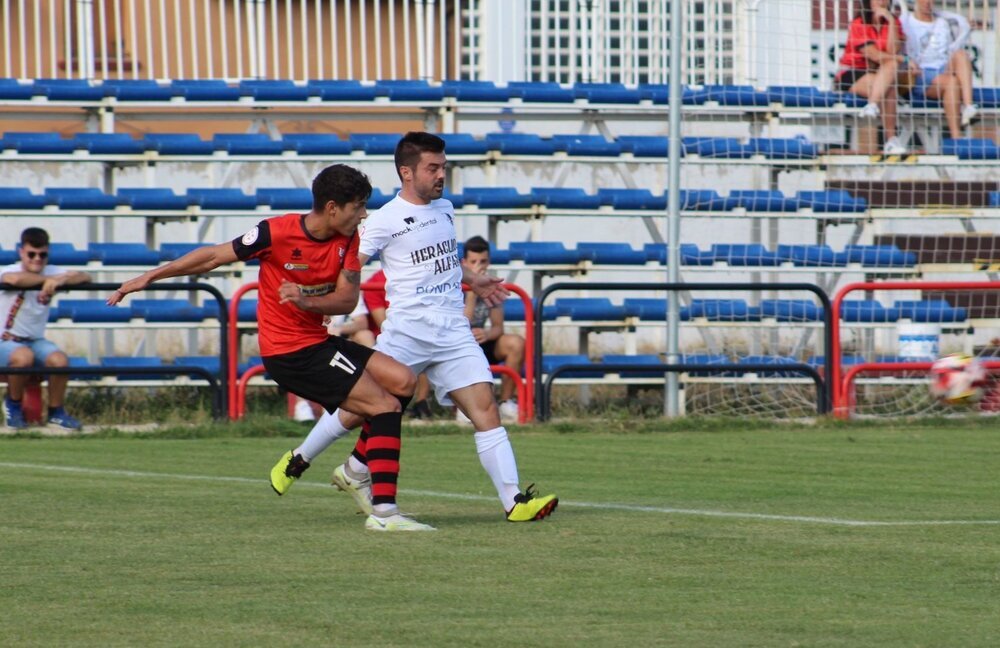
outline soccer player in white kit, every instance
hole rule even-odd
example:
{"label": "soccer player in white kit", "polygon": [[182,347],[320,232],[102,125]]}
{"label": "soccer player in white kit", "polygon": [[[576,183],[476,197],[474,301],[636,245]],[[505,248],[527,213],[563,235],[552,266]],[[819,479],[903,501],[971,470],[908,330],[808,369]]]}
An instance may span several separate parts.
{"label": "soccer player in white kit", "polygon": [[[386,293],[390,306],[375,348],[410,368],[418,375],[424,371],[442,404],[454,403],[473,422],[475,443],[481,463],[494,484],[508,520],[518,522],[544,519],[556,508],[559,499],[554,495],[538,496],[530,487],[521,493],[516,460],[494,396],[492,374],[482,350],[473,335],[464,311],[463,281],[493,306],[508,295],[498,279],[464,270],[458,257],[453,205],[442,197],[446,172],[445,141],[430,133],[410,132],[401,139],[395,150],[395,165],[403,186],[399,194],[382,208],[370,214],[362,230],[358,256],[362,265],[378,252],[386,278]],[[334,470],[333,484],[351,494],[363,512],[370,513],[370,484],[367,467],[366,436],[363,431],[349,460]],[[362,422],[362,418],[341,409],[334,414],[324,413],[302,445],[313,457]]]}

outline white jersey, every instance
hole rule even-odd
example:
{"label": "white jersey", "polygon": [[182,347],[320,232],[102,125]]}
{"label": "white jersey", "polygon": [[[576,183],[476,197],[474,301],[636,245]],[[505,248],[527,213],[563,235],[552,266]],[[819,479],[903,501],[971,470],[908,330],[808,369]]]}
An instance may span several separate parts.
{"label": "white jersey", "polygon": [[398,195],[394,199],[369,215],[362,225],[359,253],[370,257],[378,253],[386,278],[386,299],[390,305],[386,316],[392,318],[393,313],[407,312],[411,318],[426,314],[462,314],[464,307],[462,287],[462,267],[458,257],[453,205],[449,200],[437,199],[426,205],[411,204]]}
{"label": "white jersey", "polygon": [[949,23],[944,18],[936,17],[930,22],[926,22],[916,19],[913,13],[902,16],[901,22],[906,38],[906,54],[922,68],[931,68],[940,69],[947,66],[951,52],[952,35]]}
{"label": "white jersey", "polygon": [[[41,300],[42,292],[36,289],[9,290],[0,290],[0,332],[5,332],[21,338],[40,339],[44,337],[51,304],[49,299]],[[24,272],[23,265],[19,262],[0,269],[0,282],[6,273]],[[65,269],[55,266],[46,266],[41,274],[47,277],[65,273]]]}

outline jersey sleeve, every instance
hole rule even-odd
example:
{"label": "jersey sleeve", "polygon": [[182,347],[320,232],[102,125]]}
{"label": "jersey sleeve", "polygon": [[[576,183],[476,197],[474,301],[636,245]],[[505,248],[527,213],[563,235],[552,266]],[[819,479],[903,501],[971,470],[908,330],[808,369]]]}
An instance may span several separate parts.
{"label": "jersey sleeve", "polygon": [[360,272],[361,266],[358,256],[360,240],[360,234],[351,237],[351,238],[346,251],[343,264],[343,269],[353,271]]}
{"label": "jersey sleeve", "polygon": [[233,249],[238,259],[243,261],[254,258],[260,258],[269,251],[272,245],[270,227],[268,220],[263,220],[256,226],[241,236],[232,241]]}
{"label": "jersey sleeve", "polygon": [[384,217],[384,210],[377,210],[370,215],[365,221],[360,231],[360,241],[358,252],[369,257],[373,256],[383,249],[391,238],[391,233],[387,225],[388,219]]}

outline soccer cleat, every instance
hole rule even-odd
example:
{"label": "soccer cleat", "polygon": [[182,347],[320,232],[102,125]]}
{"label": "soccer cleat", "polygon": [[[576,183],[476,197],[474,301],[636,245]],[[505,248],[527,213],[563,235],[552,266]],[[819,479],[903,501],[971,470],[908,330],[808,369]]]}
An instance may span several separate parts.
{"label": "soccer cleat", "polygon": [[301,477],[302,474],[310,465],[300,454],[293,455],[292,451],[287,451],[270,471],[270,482],[273,489],[279,496],[285,494],[294,482]]}
{"label": "soccer cleat", "polygon": [[365,523],[365,529],[374,531],[387,532],[420,531],[437,531],[435,527],[418,522],[400,513],[395,513],[386,517],[379,517],[373,514],[369,515]]}
{"label": "soccer cleat", "polygon": [[903,155],[907,153],[906,147],[902,144],[898,138],[894,136],[886,141],[883,148],[883,153],[886,155]]}
{"label": "soccer cleat", "polygon": [[331,484],[341,491],[347,492],[354,500],[360,512],[369,515],[373,515],[373,507],[371,501],[371,482],[370,477],[363,480],[359,480],[353,479],[347,475],[344,465],[339,465],[334,470],[331,479]]}
{"label": "soccer cleat", "polygon": [[507,400],[500,404],[498,408],[501,419],[504,422],[517,422],[519,417],[519,412],[517,403],[512,400]]}
{"label": "soccer cleat", "polygon": [[47,421],[48,425],[58,427],[67,430],[78,431],[82,429],[82,424],[74,417],[68,414],[63,407],[54,408]]}
{"label": "soccer cleat", "polygon": [[966,127],[971,125],[978,115],[978,107],[974,104],[965,105],[961,110],[961,126]]}
{"label": "soccer cleat", "polygon": [[508,521],[515,522],[524,522],[541,520],[551,514],[556,508],[558,504],[558,499],[555,495],[537,496],[533,489],[534,483],[523,492],[515,496],[515,504],[506,515]]}
{"label": "soccer cleat", "polygon": [[877,103],[867,103],[860,111],[858,116],[863,119],[874,119],[880,116],[880,109]]}
{"label": "soccer cleat", "polygon": [[3,400],[3,412],[6,426],[13,429],[22,429],[28,426],[27,422],[25,418],[21,404],[13,401],[5,397]]}

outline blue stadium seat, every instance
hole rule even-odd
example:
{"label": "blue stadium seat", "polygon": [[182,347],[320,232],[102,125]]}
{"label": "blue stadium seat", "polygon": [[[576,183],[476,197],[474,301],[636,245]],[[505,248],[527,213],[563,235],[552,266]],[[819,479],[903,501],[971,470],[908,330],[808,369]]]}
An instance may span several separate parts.
{"label": "blue stadium seat", "polygon": [[136,299],[131,303],[133,316],[141,318],[148,322],[202,322],[208,315],[205,307],[192,304],[183,299]]}
{"label": "blue stadium seat", "polygon": [[667,208],[667,195],[654,196],[648,189],[599,189],[597,194],[603,205],[609,205],[616,209],[627,210],[652,210],[661,211]]}
{"label": "blue stadium seat", "polygon": [[[197,367],[202,368],[210,372],[213,376],[217,378],[221,375],[220,370],[221,362],[219,356],[177,356],[174,360],[173,365],[178,367],[183,366]],[[202,376],[195,374],[188,374],[191,379],[203,379]]]}
{"label": "blue stadium seat", "polygon": [[637,104],[643,99],[642,92],[637,89],[626,88],[624,84],[618,83],[576,83],[573,88],[577,99],[586,99],[589,103],[602,104]]}
{"label": "blue stadium seat", "polygon": [[49,262],[53,265],[86,265],[94,258],[89,250],[78,250],[72,243],[58,242],[51,242],[49,248]]}
{"label": "blue stadium seat", "polygon": [[0,209],[39,209],[55,202],[45,195],[33,194],[30,190],[24,187],[0,187]]}
{"label": "blue stadium seat", "polygon": [[803,207],[811,208],[814,212],[825,213],[851,213],[862,212],[867,209],[867,202],[862,198],[855,198],[845,191],[841,190],[833,190],[829,191],[800,191],[795,195],[801,202]]}
{"label": "blue stadium seat", "polygon": [[244,298],[239,301],[237,316],[238,322],[257,322],[257,300]]}
{"label": "blue stadium seat", "polygon": [[105,265],[131,265],[154,266],[158,265],[160,261],[160,253],[156,250],[151,250],[141,243],[127,243],[123,242],[113,243],[89,243],[88,249],[92,257],[100,261]]}
{"label": "blue stadium seat", "polygon": [[660,298],[624,298],[623,305],[628,316],[637,317],[643,321],[665,321],[667,316],[667,300]]}
{"label": "blue stadium seat", "polygon": [[379,190],[375,188],[367,201],[366,206],[368,210],[372,210],[377,209],[383,206],[395,197],[396,193],[384,194]]}
{"label": "blue stadium seat", "polygon": [[270,79],[268,80],[242,80],[239,85],[241,94],[245,96],[251,96],[257,101],[306,101],[311,96],[319,96],[319,89],[314,87],[298,85],[293,81],[280,79]]}
{"label": "blue stadium seat", "polygon": [[841,266],[846,264],[846,259],[837,255],[830,246],[824,245],[802,244],[789,245],[779,244],[777,250],[777,257],[783,261],[792,261],[795,266],[819,266],[826,267]]}
{"label": "blue stadium seat", "polygon": [[493,82],[485,81],[455,80],[444,80],[441,85],[445,96],[454,97],[459,101],[480,102],[508,102],[512,92],[506,88],[497,87]]}
{"label": "blue stadium seat", "polygon": [[[738,364],[756,364],[760,363],[777,366],[793,364],[798,364],[800,361],[794,358],[778,356],[754,355],[749,355],[738,359]],[[797,371],[765,370],[755,370],[754,373],[761,377],[806,377],[806,374]]]}
{"label": "blue stadium seat", "polygon": [[995,207],[1000,207],[1000,192],[990,192],[989,197],[989,202],[990,206]]}
{"label": "blue stadium seat", "polygon": [[900,318],[899,310],[895,308],[886,308],[880,302],[873,300],[846,300],[841,303],[840,317],[844,322],[875,323],[895,322]]}
{"label": "blue stadium seat", "polygon": [[45,188],[45,195],[51,202],[58,205],[61,209],[74,210],[113,210],[120,202],[119,198],[114,195],[105,194],[102,190],[95,188],[61,188]]}
{"label": "blue stadium seat", "polygon": [[557,151],[556,143],[550,139],[543,139],[536,134],[516,133],[488,133],[485,138],[490,150],[496,150],[505,155],[551,155]]}
{"label": "blue stadium seat", "polygon": [[556,145],[557,150],[564,150],[570,156],[619,156],[623,150],[621,144],[615,141],[608,142],[602,135],[555,135],[551,138]]}
{"label": "blue stadium seat", "polygon": [[893,306],[898,310],[900,319],[910,319],[914,322],[925,323],[944,323],[965,322],[968,318],[966,309],[952,306],[945,300],[925,300],[921,301],[896,301]]}
{"label": "blue stadium seat", "polygon": [[463,192],[467,204],[475,204],[481,209],[518,209],[531,207],[534,203],[532,194],[520,194],[514,187],[466,187]]}
{"label": "blue stadium seat", "polygon": [[1000,88],[973,88],[973,101],[981,108],[993,109],[1000,108]]}
{"label": "blue stadium seat", "polygon": [[839,94],[822,90],[814,87],[790,86],[769,86],[766,91],[769,103],[779,103],[787,107],[831,107],[839,101]]}
{"label": "blue stadium seat", "polygon": [[193,188],[187,190],[186,194],[190,204],[199,206],[206,210],[255,210],[257,206],[256,196],[244,194],[241,189],[231,188]]}
{"label": "blue stadium seat", "polygon": [[708,85],[704,87],[708,94],[708,101],[717,101],[720,105],[741,107],[758,106],[767,106],[770,102],[768,93],[757,90],[751,86],[729,85]]}
{"label": "blue stadium seat", "polygon": [[144,102],[157,101],[168,101],[178,93],[170,84],[163,84],[151,79],[105,79],[101,86],[106,97],[113,97],[119,101],[140,101]]}
{"label": "blue stadium seat", "polygon": [[696,154],[702,157],[711,158],[744,159],[752,156],[755,152],[750,145],[741,143],[739,139],[718,137],[684,137],[683,142],[685,154]]}
{"label": "blue stadium seat", "polygon": [[811,159],[817,157],[818,149],[816,145],[809,142],[803,138],[783,139],[750,138],[749,146],[753,153],[762,155],[770,159]]}
{"label": "blue stadium seat", "polygon": [[573,209],[586,210],[597,209],[601,207],[601,198],[595,194],[587,194],[583,189],[574,188],[533,187],[531,191],[535,203],[553,209]]}
{"label": "blue stadium seat", "polygon": [[773,299],[771,300],[761,300],[760,307],[762,317],[775,319],[780,322],[823,321],[823,308],[812,301],[807,299]]}
{"label": "blue stadium seat", "polygon": [[400,139],[400,135],[393,133],[359,133],[349,135],[349,140],[352,150],[362,151],[367,155],[393,155],[395,151],[396,146]]}
{"label": "blue stadium seat", "polygon": [[[635,355],[613,354],[607,354],[602,358],[602,362],[606,364],[626,364],[655,365],[662,364],[663,360],[658,355],[652,354],[639,354]],[[637,369],[618,372],[622,378],[650,378],[663,377],[664,373],[662,371]]]}
{"label": "blue stadium seat", "polygon": [[294,150],[301,155],[347,155],[351,153],[351,143],[333,134],[308,133],[304,134],[287,134],[283,136],[288,150]]}
{"label": "blue stadium seat", "polygon": [[[621,150],[625,152],[630,152],[635,157],[668,157],[669,153],[669,138],[657,136],[618,136],[615,141],[621,145]],[[681,150],[681,155],[685,154],[683,144]]]}
{"label": "blue stadium seat", "polygon": [[956,155],[960,159],[981,160],[996,159],[1000,159],[1000,148],[992,140],[986,139],[945,139],[942,143],[942,148],[941,153],[944,155]]}
{"label": "blue stadium seat", "polygon": [[628,243],[614,243],[596,242],[592,243],[581,242],[577,244],[577,249],[585,254],[589,255],[595,264],[629,265],[645,265],[647,261],[646,251],[642,250],[634,250]]}
{"label": "blue stadium seat", "polygon": [[429,85],[426,81],[418,80],[378,80],[375,85],[378,92],[389,97],[391,101],[440,101],[444,96],[443,88]]}
{"label": "blue stadium seat", "polygon": [[713,262],[724,262],[734,266],[773,266],[780,265],[782,261],[777,254],[768,250],[761,244],[713,244],[710,249]]}
{"label": "blue stadium seat", "polygon": [[690,304],[687,308],[688,313],[691,318],[705,318],[711,321],[758,321],[761,316],[759,308],[748,306],[745,300],[739,299],[692,299]]}
{"label": "blue stadium seat", "polygon": [[[684,364],[691,364],[708,366],[731,363],[731,360],[727,356],[719,354],[682,354],[679,359],[679,363]],[[727,371],[723,372],[719,371],[703,371],[694,370],[687,372],[690,377],[709,377],[732,376],[733,372]]]}
{"label": "blue stadium seat", "polygon": [[59,299],[60,316],[72,319],[76,323],[120,323],[127,322],[132,318],[131,307],[127,305],[108,306],[105,299],[83,299],[79,300],[69,299]]}
{"label": "blue stadium seat", "polygon": [[[519,298],[513,297],[507,299],[504,303],[504,316],[506,321],[514,321],[523,322],[525,318],[524,302]],[[558,309],[552,304],[548,304],[543,309],[542,319],[547,321],[556,319],[559,315]],[[537,302],[532,301],[532,309]]]}
{"label": "blue stadium seat", "polygon": [[168,262],[177,259],[194,250],[211,245],[207,243],[162,243],[159,248],[160,258],[162,262]]}
{"label": "blue stadium seat", "polygon": [[511,97],[519,97],[524,103],[573,103],[577,97],[573,89],[564,88],[555,82],[514,81],[508,83],[507,88]]}
{"label": "blue stadium seat", "polygon": [[79,145],[76,140],[63,138],[58,132],[5,132],[3,139],[2,149],[14,149],[23,154],[64,154],[73,152]]}
{"label": "blue stadium seat", "polygon": [[205,141],[195,134],[157,133],[148,133],[145,138],[150,149],[155,150],[162,155],[211,155],[215,151],[213,142]]}
{"label": "blue stadium seat", "polygon": [[[374,101],[380,94],[379,89],[372,85],[367,85],[355,80],[310,80],[307,85],[311,94],[317,93],[323,101],[368,102]],[[388,96],[388,90],[383,90],[380,96]]]}
{"label": "blue stadium seat", "polygon": [[858,263],[865,266],[901,267],[911,267],[917,264],[917,256],[911,252],[904,252],[894,245],[846,245],[843,253],[837,253],[838,260],[842,258],[844,263]]}
{"label": "blue stadium seat", "polygon": [[80,133],[75,136],[76,149],[84,149],[93,154],[128,154],[135,155],[145,153],[148,144],[142,139],[137,140],[127,133]]}
{"label": "blue stadium seat", "polygon": [[711,250],[707,251],[700,251],[696,244],[687,244],[681,243],[679,252],[682,265],[707,266],[712,266],[715,262],[715,258]]}
{"label": "blue stadium seat", "polygon": [[[74,356],[68,356],[68,366],[72,368],[89,368],[98,366],[91,363],[89,361],[86,357]],[[98,374],[73,374],[70,379],[77,380],[81,380],[85,381],[90,380],[98,380],[102,377]]]}
{"label": "blue stadium seat", "polygon": [[290,143],[280,140],[272,140],[267,134],[218,134],[213,137],[212,143],[215,151],[225,151],[232,155],[280,155],[288,148],[292,148]]}
{"label": "blue stadium seat", "polygon": [[465,202],[465,196],[462,194],[458,194],[452,193],[446,188],[442,195],[442,199],[448,200],[456,210],[464,206]]}
{"label": "blue stadium seat", "polygon": [[[864,356],[855,354],[841,354],[841,367],[848,367],[867,362]],[[817,369],[822,374],[825,367],[825,356],[819,355],[812,355],[806,361],[807,364]]]}
{"label": "blue stadium seat", "polygon": [[928,98],[922,88],[918,85],[912,89],[907,100],[912,108],[941,108],[942,105],[940,101]]}
{"label": "blue stadium seat", "polygon": [[177,196],[172,189],[162,188],[119,188],[117,194],[119,201],[131,206],[133,210],[149,210],[153,211],[172,210],[178,210],[182,211],[187,209],[189,202],[187,196]]}
{"label": "blue stadium seat", "polygon": [[61,79],[43,78],[34,80],[34,86],[51,101],[69,101],[74,102],[101,101],[105,95],[105,90],[99,86],[95,86],[85,79]]}
{"label": "blue stadium seat", "polygon": [[183,97],[187,101],[232,102],[239,100],[243,93],[239,87],[229,85],[226,81],[219,79],[193,80],[182,80],[173,80],[171,86],[172,92],[177,96]]}
{"label": "blue stadium seat", "polygon": [[101,357],[100,362],[101,366],[112,368],[149,368],[152,372],[147,374],[119,375],[115,377],[120,381],[143,380],[161,380],[172,378],[174,375],[155,373],[155,368],[164,366],[164,362],[160,357],[154,356],[136,356],[134,357]]}
{"label": "blue stadium seat", "polygon": [[486,154],[489,149],[489,144],[484,140],[477,139],[470,134],[440,134],[439,136],[446,142],[446,153],[450,155],[479,155]]}
{"label": "blue stadium seat", "polygon": [[738,206],[737,200],[731,197],[723,198],[714,190],[687,190],[681,189],[679,195],[682,210],[710,211],[730,211]]}
{"label": "blue stadium seat", "polygon": [[574,249],[566,249],[562,242],[527,242],[513,242],[509,245],[511,260],[521,260],[530,265],[534,264],[547,265],[574,265],[587,258],[581,251]]}
{"label": "blue stadium seat", "polygon": [[779,190],[732,190],[728,197],[735,200],[738,207],[742,207],[748,211],[793,212],[798,210],[801,202],[796,198],[785,197]]}
{"label": "blue stadium seat", "polygon": [[294,211],[299,210],[308,211],[312,209],[313,203],[312,193],[309,189],[301,188],[258,188],[255,193],[258,205],[267,205],[276,210],[289,210]]}
{"label": "blue stadium seat", "polygon": [[615,305],[607,298],[560,298],[555,300],[555,307],[560,316],[568,316],[574,321],[617,321],[624,320],[627,316],[625,305]]}
{"label": "blue stadium seat", "polygon": [[0,100],[29,100],[35,96],[44,96],[44,90],[35,86],[34,83],[21,83],[17,79],[9,78],[2,78],[0,81]]}
{"label": "blue stadium seat", "polygon": [[19,255],[17,250],[4,250],[0,245],[0,266],[4,266],[19,262]]}
{"label": "blue stadium seat", "polygon": [[[643,99],[651,100],[655,104],[665,105],[669,104],[669,98],[670,90],[668,84],[639,84],[639,90]],[[698,88],[698,89],[685,86],[681,92],[681,103],[684,105],[699,105],[704,104],[709,97],[709,93],[706,89]]]}
{"label": "blue stadium seat", "polygon": [[[542,374],[548,374],[558,368],[566,365],[587,364],[593,364],[591,360],[585,355],[579,354],[545,354],[542,359]],[[576,371],[571,371],[560,374],[561,378],[598,378],[604,376],[603,372],[595,370],[580,370]]]}

